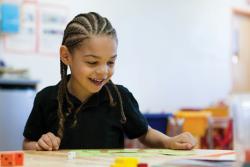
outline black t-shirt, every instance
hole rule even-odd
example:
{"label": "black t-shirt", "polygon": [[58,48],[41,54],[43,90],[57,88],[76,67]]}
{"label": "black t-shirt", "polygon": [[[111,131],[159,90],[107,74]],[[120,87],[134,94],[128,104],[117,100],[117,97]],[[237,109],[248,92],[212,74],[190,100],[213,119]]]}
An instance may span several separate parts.
{"label": "black t-shirt", "polygon": [[[140,112],[138,104],[132,94],[124,87],[120,85],[116,85],[121,94],[125,116],[126,116],[127,120],[125,124],[120,123],[121,117],[121,113],[117,94],[111,84],[107,83],[116,104],[113,108],[110,104],[108,93],[104,87],[97,93],[91,96],[85,104],[81,108],[77,115],[76,113],[77,122],[76,126],[72,128],[74,112],[81,104],[80,100],[70,94],[68,95],[74,106],[73,111],[69,113],[66,108],[64,110],[66,117],[64,129],[64,135],[61,142],[60,149],[87,149],[118,148],[124,148],[124,133],[129,139],[137,138],[145,134],[148,129],[148,124],[146,120]],[[48,87],[38,92],[35,98],[33,108],[26,124],[23,134],[25,138],[36,142],[44,133],[51,132],[57,135],[58,123],[57,111],[58,107],[57,95],[59,84],[56,85]]]}

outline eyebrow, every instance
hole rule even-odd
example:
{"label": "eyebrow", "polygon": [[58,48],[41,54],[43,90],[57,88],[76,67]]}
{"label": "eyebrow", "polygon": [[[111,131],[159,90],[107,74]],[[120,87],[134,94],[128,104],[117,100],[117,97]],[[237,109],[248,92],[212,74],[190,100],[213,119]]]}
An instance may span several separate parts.
{"label": "eyebrow", "polygon": [[[93,55],[91,54],[87,54],[89,55],[84,55],[84,57],[93,57],[99,59],[100,59],[100,56]],[[112,59],[117,57],[117,53],[116,55],[114,55],[110,58]]]}

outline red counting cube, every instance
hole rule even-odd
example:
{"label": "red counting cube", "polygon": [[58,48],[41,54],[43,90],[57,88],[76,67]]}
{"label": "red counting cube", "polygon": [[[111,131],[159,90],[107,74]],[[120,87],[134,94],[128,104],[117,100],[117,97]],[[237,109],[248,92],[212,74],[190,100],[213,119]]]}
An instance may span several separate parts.
{"label": "red counting cube", "polygon": [[148,164],[146,163],[140,163],[136,166],[139,167],[148,167]]}
{"label": "red counting cube", "polygon": [[250,163],[250,149],[246,149],[248,150],[245,150],[245,162]]}
{"label": "red counting cube", "polygon": [[0,167],[3,166],[23,166],[24,162],[24,153],[21,151],[16,151],[18,152],[12,151],[8,151],[6,152],[0,152]]}
{"label": "red counting cube", "polygon": [[15,165],[19,166],[23,166],[24,156],[25,155],[21,152],[18,152],[14,154],[15,158],[14,157],[15,161]]}
{"label": "red counting cube", "polygon": [[9,153],[3,153],[5,154],[1,154],[1,166],[13,166],[14,164],[13,158],[13,154]]}

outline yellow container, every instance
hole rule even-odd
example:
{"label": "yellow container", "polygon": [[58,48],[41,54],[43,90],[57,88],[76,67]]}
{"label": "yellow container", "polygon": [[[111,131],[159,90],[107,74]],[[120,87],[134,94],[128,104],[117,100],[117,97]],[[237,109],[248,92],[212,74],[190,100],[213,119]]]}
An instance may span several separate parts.
{"label": "yellow container", "polygon": [[176,113],[174,113],[175,118],[178,119],[184,119],[183,125],[182,126],[182,130],[185,131],[192,133],[193,135],[197,137],[201,137],[204,136],[206,131],[208,127],[208,123],[210,116],[211,118],[211,113],[207,112],[195,111],[179,111]]}
{"label": "yellow container", "polygon": [[203,110],[201,110],[205,112],[209,112],[211,113],[213,117],[229,117],[229,111],[228,107],[224,106],[226,107],[210,107]]}

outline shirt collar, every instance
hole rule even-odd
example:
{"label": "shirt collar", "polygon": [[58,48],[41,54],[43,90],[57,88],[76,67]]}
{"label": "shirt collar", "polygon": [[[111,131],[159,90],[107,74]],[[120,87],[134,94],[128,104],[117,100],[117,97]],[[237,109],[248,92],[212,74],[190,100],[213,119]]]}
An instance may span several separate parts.
{"label": "shirt collar", "polygon": [[[109,99],[106,91],[104,87],[100,90],[100,91],[94,94],[90,97],[89,98],[86,102],[86,104],[84,104],[84,108],[88,107],[92,107],[97,106],[101,103],[108,101],[109,101]],[[69,93],[69,97],[72,102],[73,102],[74,106],[78,106],[82,104],[82,102],[76,97],[68,92]],[[85,103],[84,101],[83,103]]]}
{"label": "shirt collar", "polygon": [[[107,92],[104,87],[104,85],[101,90],[98,92],[94,94],[90,97],[86,103],[86,107],[89,106],[87,107],[91,106],[95,106],[99,105],[99,104],[104,102],[109,101],[109,97]],[[53,100],[57,100],[57,96],[59,88],[59,85],[61,81],[56,85],[55,86],[55,90],[52,94],[50,98]],[[81,104],[81,101],[78,99],[73,95],[69,93],[69,96],[71,100],[75,103],[77,103]],[[68,81],[70,77],[70,75],[68,75]]]}

